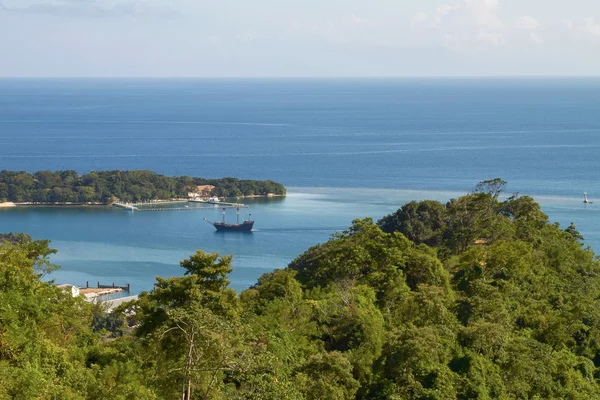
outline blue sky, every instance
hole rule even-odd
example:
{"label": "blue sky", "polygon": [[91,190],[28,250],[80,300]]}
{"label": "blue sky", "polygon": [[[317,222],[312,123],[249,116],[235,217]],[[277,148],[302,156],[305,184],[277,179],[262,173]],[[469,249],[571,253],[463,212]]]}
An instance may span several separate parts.
{"label": "blue sky", "polygon": [[598,75],[600,68],[600,1],[596,0],[391,0],[144,0],[0,0],[0,76],[111,77],[198,77],[377,76],[478,76],[511,75]]}

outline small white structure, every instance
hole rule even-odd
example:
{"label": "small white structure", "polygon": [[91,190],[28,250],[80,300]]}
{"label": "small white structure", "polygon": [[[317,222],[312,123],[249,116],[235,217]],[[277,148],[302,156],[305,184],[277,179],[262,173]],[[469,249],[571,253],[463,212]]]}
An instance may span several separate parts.
{"label": "small white structure", "polygon": [[192,199],[197,198],[205,198],[209,197],[211,193],[215,188],[215,186],[211,185],[199,185],[195,187],[196,188],[192,187],[188,188],[188,190],[194,190],[189,192],[188,193],[188,197]]}
{"label": "small white structure", "polygon": [[80,292],[79,287],[69,284],[59,284],[61,285],[57,285],[57,287],[62,289],[67,292],[71,292],[72,296],[75,297],[79,296],[80,294]]}

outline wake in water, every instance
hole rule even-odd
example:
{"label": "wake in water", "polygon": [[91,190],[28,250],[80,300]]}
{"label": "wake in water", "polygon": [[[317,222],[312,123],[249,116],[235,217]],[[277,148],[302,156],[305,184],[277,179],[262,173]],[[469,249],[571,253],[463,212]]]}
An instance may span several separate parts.
{"label": "wake in water", "polygon": [[299,232],[332,232],[341,231],[348,228],[346,227],[348,226],[340,227],[322,228],[271,228],[257,229],[253,229],[252,233],[258,233],[265,232],[263,233],[278,232],[286,232],[290,233]]}

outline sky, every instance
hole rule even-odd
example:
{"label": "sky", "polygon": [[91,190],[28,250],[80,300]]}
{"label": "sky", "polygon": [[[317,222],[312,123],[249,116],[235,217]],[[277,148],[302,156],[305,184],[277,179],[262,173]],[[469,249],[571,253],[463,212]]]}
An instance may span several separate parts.
{"label": "sky", "polygon": [[0,0],[0,77],[364,77],[423,76],[587,76],[600,74],[600,0],[251,0]]}

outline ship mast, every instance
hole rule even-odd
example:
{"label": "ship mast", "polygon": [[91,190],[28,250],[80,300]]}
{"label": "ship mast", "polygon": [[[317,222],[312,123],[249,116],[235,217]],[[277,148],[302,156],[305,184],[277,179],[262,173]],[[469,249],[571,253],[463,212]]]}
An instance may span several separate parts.
{"label": "ship mast", "polygon": [[237,210],[237,223],[239,226],[239,218],[240,210],[239,205],[236,210]]}
{"label": "ship mast", "polygon": [[225,216],[226,208],[221,209],[223,210],[222,215],[222,220],[224,224],[225,222]]}

